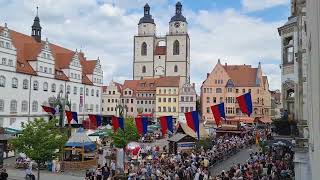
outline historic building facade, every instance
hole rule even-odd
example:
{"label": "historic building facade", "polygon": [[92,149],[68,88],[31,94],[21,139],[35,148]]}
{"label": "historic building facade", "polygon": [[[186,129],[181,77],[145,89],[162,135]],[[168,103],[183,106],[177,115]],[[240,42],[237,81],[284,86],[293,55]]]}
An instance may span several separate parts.
{"label": "historic building facade", "polygon": [[122,91],[123,85],[119,83],[112,81],[111,81],[108,86],[103,86],[102,89],[101,109],[101,111],[102,115],[107,116],[118,116],[119,114],[119,110],[118,112],[116,108],[120,103],[120,98]]}
{"label": "historic building facade", "polygon": [[271,95],[271,108],[270,117],[273,119],[277,119],[281,118],[281,111],[283,110],[282,107],[282,102],[281,95],[282,95],[280,91],[281,90],[273,90],[275,91],[270,91]]}
{"label": "historic building facade", "polygon": [[279,34],[281,38],[282,61],[280,67],[281,67],[282,95],[283,109],[289,113],[289,120],[297,122],[297,126],[298,132],[294,132],[295,148],[294,146],[295,156],[294,160],[295,166],[295,179],[311,179],[308,149],[309,145],[308,139],[309,137],[309,130],[307,121],[308,119],[308,99],[307,101],[308,93],[307,89],[308,59],[307,51],[308,47],[307,34],[306,0],[291,0],[291,14],[286,23],[282,26],[278,28]]}
{"label": "historic building facade", "polygon": [[163,116],[173,116],[173,119],[176,120],[179,118],[179,90],[180,86],[179,81],[180,83],[180,77],[176,76],[172,77],[163,77],[159,78],[156,89],[156,116],[157,118]]}
{"label": "historic building facade", "polygon": [[169,23],[169,32],[164,36],[156,36],[156,25],[150,12],[150,8],[147,3],[144,7],[144,16],[140,20],[138,24],[138,35],[134,36],[134,46],[133,69],[133,79],[136,80],[147,78],[152,78],[166,76],[180,76],[182,83],[190,83],[190,41],[187,28],[188,24],[186,18],[182,14],[182,6],[179,1],[176,5],[176,10],[175,14],[171,19]]}
{"label": "historic building facade", "polygon": [[67,97],[71,105],[71,110],[78,112],[80,122],[87,117],[88,113],[101,113],[101,88],[103,80],[103,74],[99,59],[95,60],[87,60],[81,51],[73,51],[57,45],[50,43],[48,39],[41,41],[41,32],[40,19],[37,14],[34,20],[31,36],[17,32],[8,28],[6,23],[4,27],[0,27],[0,126],[7,127],[21,128],[21,123],[39,117],[48,117],[47,113],[42,110],[41,105],[49,105],[49,98],[58,96]]}
{"label": "historic building facade", "polygon": [[308,58],[307,62],[308,66],[307,83],[308,81],[307,96],[307,101],[308,111],[304,112],[308,114],[308,123],[310,132],[309,141],[310,146],[309,151],[311,174],[307,169],[307,172],[310,178],[304,178],[314,180],[319,179],[320,175],[319,166],[320,168],[320,130],[319,132],[320,126],[320,98],[319,100],[320,94],[320,81],[319,83],[320,75],[320,38],[320,0],[309,0],[305,3],[307,3],[307,41],[307,52]]}
{"label": "historic building facade", "polygon": [[184,113],[186,112],[195,111],[196,109],[196,104],[197,96],[195,88],[195,84],[194,83],[192,84],[183,84],[179,91],[179,115],[180,119],[184,119],[185,117]]}
{"label": "historic building facade", "polygon": [[252,65],[222,65],[218,59],[218,62],[214,68],[212,72],[207,74],[207,78],[203,82],[201,88],[201,100],[202,120],[210,122],[215,122],[210,108],[213,105],[218,104],[224,102],[225,104],[226,118],[231,118],[243,116],[248,116],[241,113],[238,103],[236,101],[236,97],[248,92],[251,92],[253,104],[253,112],[252,117],[270,117],[271,100],[271,96],[269,90],[269,86],[267,77],[262,75],[262,70],[260,62],[257,68],[250,67]]}

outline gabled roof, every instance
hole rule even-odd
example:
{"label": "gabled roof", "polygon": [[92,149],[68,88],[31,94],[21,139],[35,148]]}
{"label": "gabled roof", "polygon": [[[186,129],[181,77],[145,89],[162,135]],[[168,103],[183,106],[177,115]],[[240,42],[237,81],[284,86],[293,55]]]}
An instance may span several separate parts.
{"label": "gabled roof", "polygon": [[257,82],[256,80],[257,76],[258,68],[252,68],[251,65],[223,65],[224,68],[232,80],[233,82],[235,87],[250,87],[259,86],[259,85],[255,83]]}
{"label": "gabled roof", "polygon": [[156,86],[159,87],[179,87],[180,83],[180,77],[178,76],[167,76],[165,77],[161,77],[156,79]]}
{"label": "gabled roof", "polygon": [[[28,61],[36,61],[38,56],[46,42],[45,41],[37,42],[33,37],[17,32],[13,30],[9,30],[10,36],[12,40],[13,45],[16,49],[17,53],[17,69],[16,67],[17,72],[26,74],[37,75],[31,66]],[[62,47],[51,43],[49,43],[49,47],[54,58],[55,62],[55,70],[61,73],[55,75],[55,78],[58,79],[68,81],[68,77],[63,73],[62,69],[68,69],[73,57],[76,52]],[[89,61],[85,59],[83,52],[78,52],[79,57],[82,68],[83,75],[92,74],[96,65],[96,60]],[[83,76],[83,82],[87,84],[93,84],[87,77]],[[0,26],[0,30],[1,32],[4,28]]]}

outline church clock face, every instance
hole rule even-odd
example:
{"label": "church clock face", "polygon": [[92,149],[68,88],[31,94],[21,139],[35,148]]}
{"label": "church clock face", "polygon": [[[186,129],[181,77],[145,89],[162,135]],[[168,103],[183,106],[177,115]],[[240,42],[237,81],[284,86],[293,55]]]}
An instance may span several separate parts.
{"label": "church clock face", "polygon": [[178,28],[180,27],[180,22],[175,22],[174,25],[177,29]]}

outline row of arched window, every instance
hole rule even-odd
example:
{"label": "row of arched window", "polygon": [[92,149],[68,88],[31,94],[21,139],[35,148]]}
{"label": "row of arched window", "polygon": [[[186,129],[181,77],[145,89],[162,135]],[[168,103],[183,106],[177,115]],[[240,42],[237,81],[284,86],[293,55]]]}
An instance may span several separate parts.
{"label": "row of arched window", "polygon": [[[4,76],[0,76],[0,87],[6,87],[6,79]],[[12,77],[12,88],[18,88],[18,79],[14,77],[13,79]],[[37,91],[39,88],[39,82],[35,80],[34,82],[33,80],[33,90]],[[29,81],[26,79],[24,79],[23,82],[23,89],[28,89],[29,87]],[[43,84],[43,91],[48,91],[49,87],[49,83],[45,82]],[[55,83],[54,83],[52,84],[51,85],[51,92],[56,92],[56,88],[57,88]],[[78,93],[78,89],[75,85],[73,89],[73,94],[77,95],[76,94]],[[67,93],[71,94],[71,87],[69,84],[67,87]],[[64,85],[60,85],[59,91],[65,92],[64,91]],[[96,97],[99,97],[100,93],[100,91],[98,90],[96,90]],[[91,89],[91,96],[94,96],[95,94],[94,89]],[[86,88],[86,96],[89,96],[89,90],[90,89]],[[80,95],[83,95],[83,89],[81,86],[80,91]]]}
{"label": "row of arched window", "polygon": [[[180,53],[180,44],[178,40],[175,40],[173,43],[173,55],[179,55]],[[147,56],[148,52],[147,51],[147,43],[145,42],[143,42],[141,46],[141,56]]]}
{"label": "row of arched window", "polygon": [[[142,66],[142,73],[146,73],[147,71],[146,66]],[[178,72],[178,66],[176,64],[174,67],[174,72]]]}
{"label": "row of arched window", "polygon": [[[18,102],[15,100],[11,100],[10,103],[10,112],[12,113],[16,113],[18,110]],[[28,101],[24,100],[21,103],[21,112],[28,112]],[[31,107],[31,111],[34,112],[38,112],[39,108],[39,105],[37,101],[33,101]],[[3,112],[5,108],[5,101],[1,99],[0,100],[0,112]],[[73,111],[77,111],[77,104],[75,103],[73,103],[71,109]],[[97,104],[94,111],[99,112],[99,105]],[[92,104],[90,104],[90,110],[93,111],[94,105]],[[79,108],[79,112],[82,112],[82,108],[80,106]],[[87,112],[88,106],[86,103],[85,107],[87,107],[86,110]],[[43,104],[45,104],[44,102]]]}
{"label": "row of arched window", "polygon": [[[11,100],[10,103],[10,112],[13,112],[14,113],[18,111],[18,102],[15,100]],[[28,112],[28,101],[24,100],[21,103],[21,112]],[[33,101],[32,104],[32,112],[38,112],[38,103],[37,101]],[[3,112],[5,107],[5,101],[1,99],[0,100],[0,112]]]}

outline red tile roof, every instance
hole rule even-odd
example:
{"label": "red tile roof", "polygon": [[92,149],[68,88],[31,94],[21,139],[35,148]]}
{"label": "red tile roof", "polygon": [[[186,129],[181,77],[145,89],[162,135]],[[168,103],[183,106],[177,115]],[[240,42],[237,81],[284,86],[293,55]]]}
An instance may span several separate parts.
{"label": "red tile roof", "polygon": [[166,46],[157,46],[155,50],[155,55],[166,55]]}
{"label": "red tile roof", "polygon": [[178,76],[167,76],[165,77],[161,77],[156,79],[156,86],[159,87],[179,87],[180,83],[180,77]]}
{"label": "red tile roof", "polygon": [[251,65],[223,65],[224,68],[232,80],[235,86],[240,87],[249,87],[260,86],[256,84],[257,80],[256,82],[258,68],[252,68]]}
{"label": "red tile roof", "polygon": [[[41,51],[46,41],[37,42],[33,37],[17,32],[13,30],[9,30],[10,34],[13,44],[17,51],[17,69],[16,67],[17,72],[22,73],[36,75],[36,73],[28,62],[29,61],[36,61],[37,57]],[[55,75],[55,78],[62,80],[69,81],[68,77],[60,70],[69,68],[69,65],[72,60],[73,55],[77,52],[73,51],[51,43],[49,45],[53,56],[55,61],[55,69],[61,72],[63,74]],[[90,61],[86,60],[83,53],[79,52],[79,56],[80,62],[82,66],[84,75],[88,74],[92,74],[96,64],[97,60]],[[87,84],[93,84],[85,75],[82,81]],[[5,28],[0,26],[0,32]]]}

